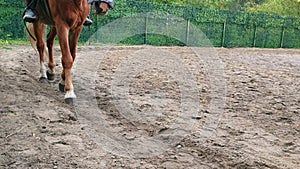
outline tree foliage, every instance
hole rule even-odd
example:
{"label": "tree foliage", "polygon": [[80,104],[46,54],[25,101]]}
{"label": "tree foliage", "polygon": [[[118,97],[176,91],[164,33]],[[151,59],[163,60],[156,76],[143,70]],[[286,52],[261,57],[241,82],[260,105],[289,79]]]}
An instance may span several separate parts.
{"label": "tree foliage", "polygon": [[185,6],[191,6],[195,7],[208,8],[226,10],[240,10],[244,11],[262,13],[266,13],[287,16],[300,16],[300,1],[298,0],[200,0],[147,0],[138,0],[141,1],[154,2],[158,3],[169,4],[173,4]]}
{"label": "tree foliage", "polygon": [[198,0],[140,0],[138,1],[154,2],[158,3],[162,3],[166,4],[167,3],[185,6],[201,7],[205,8],[222,9],[242,10],[246,6],[252,7],[256,5],[259,5],[265,2],[267,0],[200,0],[202,1]]}
{"label": "tree foliage", "polygon": [[236,0],[200,0],[202,1],[196,0],[139,0],[142,1],[152,2],[163,3],[167,3],[179,5],[186,6],[201,7],[206,8],[223,9],[229,9],[229,8],[233,3]]}
{"label": "tree foliage", "polygon": [[296,0],[267,0],[266,2],[260,5],[259,4],[255,4],[247,9],[248,11],[253,12],[265,13],[281,15],[286,16],[300,16],[300,1]]}

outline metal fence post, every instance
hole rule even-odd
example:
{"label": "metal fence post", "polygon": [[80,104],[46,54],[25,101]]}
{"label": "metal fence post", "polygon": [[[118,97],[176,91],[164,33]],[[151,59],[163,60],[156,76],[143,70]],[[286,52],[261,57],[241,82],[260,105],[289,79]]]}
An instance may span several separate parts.
{"label": "metal fence post", "polygon": [[256,45],[257,31],[257,26],[255,23],[254,28],[253,41],[252,45],[253,45],[254,48]]}
{"label": "metal fence post", "polygon": [[147,43],[148,29],[147,31],[148,19],[148,13],[146,13],[145,20],[145,32],[144,41],[144,45],[148,44]]}
{"label": "metal fence post", "polygon": [[283,25],[281,35],[280,45],[280,48],[282,48],[284,43],[285,27]]}
{"label": "metal fence post", "polygon": [[187,23],[186,34],[186,45],[187,47],[189,43],[189,39],[190,27],[190,19],[187,19]]}
{"label": "metal fence post", "polygon": [[262,47],[265,48],[266,46],[268,35],[268,30],[265,30],[268,28],[264,27],[264,34],[263,38],[264,36],[263,41]]}
{"label": "metal fence post", "polygon": [[225,43],[226,31],[226,20],[223,24],[223,28],[222,37],[222,42],[221,47],[224,47]]}

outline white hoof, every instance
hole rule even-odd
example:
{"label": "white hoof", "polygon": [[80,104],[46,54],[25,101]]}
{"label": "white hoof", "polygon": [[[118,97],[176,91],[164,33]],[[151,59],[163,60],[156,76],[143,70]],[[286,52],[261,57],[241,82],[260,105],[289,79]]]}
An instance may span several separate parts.
{"label": "white hoof", "polygon": [[73,90],[66,92],[65,97],[65,102],[68,104],[72,105],[76,105],[77,104],[76,101],[76,96]]}

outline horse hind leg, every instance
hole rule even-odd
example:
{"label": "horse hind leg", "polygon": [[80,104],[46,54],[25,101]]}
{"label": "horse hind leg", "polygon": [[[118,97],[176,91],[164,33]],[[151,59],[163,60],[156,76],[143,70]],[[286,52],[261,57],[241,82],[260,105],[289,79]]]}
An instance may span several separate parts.
{"label": "horse hind leg", "polygon": [[56,31],[55,27],[51,27],[50,31],[47,36],[47,44],[49,60],[48,64],[49,70],[47,72],[47,77],[49,81],[53,81],[55,77],[55,65],[56,65],[54,60],[53,53],[53,49],[54,39],[57,34]]}
{"label": "horse hind leg", "polygon": [[44,29],[46,29],[42,24],[38,23],[26,23],[26,27],[28,28],[27,36],[28,35],[31,45],[38,53],[40,58],[40,77],[39,81],[44,82],[48,82],[47,80],[46,67],[44,63],[44,55],[48,53],[44,50],[43,33]]}
{"label": "horse hind leg", "polygon": [[44,37],[43,39],[46,29],[46,25],[42,24],[37,22],[33,24],[35,37],[36,37],[36,47],[39,54],[40,60],[40,76],[39,81],[43,83],[49,83],[48,79],[47,78],[47,69],[45,65],[45,60],[44,56],[46,52],[45,50],[45,46]]}

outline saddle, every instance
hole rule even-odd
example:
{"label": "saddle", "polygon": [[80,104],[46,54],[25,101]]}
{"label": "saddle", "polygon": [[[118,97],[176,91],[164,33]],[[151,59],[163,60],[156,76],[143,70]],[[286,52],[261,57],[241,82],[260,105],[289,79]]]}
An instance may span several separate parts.
{"label": "saddle", "polygon": [[[37,3],[36,7],[37,15],[39,16],[39,20],[40,20],[44,23],[48,25],[55,25],[55,23],[51,15],[50,9],[49,5],[48,0],[38,0]],[[98,3],[103,2],[108,4],[111,9],[115,8],[114,7],[114,5],[113,0],[87,0],[88,4]],[[98,12],[101,13],[102,9],[99,8],[99,5],[96,5],[95,7]]]}

